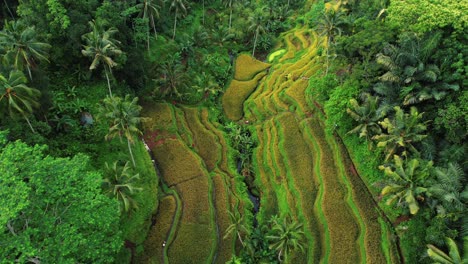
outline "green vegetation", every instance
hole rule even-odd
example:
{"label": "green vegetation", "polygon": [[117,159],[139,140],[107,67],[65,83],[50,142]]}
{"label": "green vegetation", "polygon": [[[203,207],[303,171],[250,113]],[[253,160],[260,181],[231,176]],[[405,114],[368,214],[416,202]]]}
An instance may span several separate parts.
{"label": "green vegetation", "polygon": [[405,1],[281,0],[236,1],[146,0],[39,0],[31,1],[3,0],[0,9],[0,230],[0,262],[11,263],[423,263],[463,263],[467,253],[467,137],[468,133],[467,38],[468,5],[462,1],[409,0]]}

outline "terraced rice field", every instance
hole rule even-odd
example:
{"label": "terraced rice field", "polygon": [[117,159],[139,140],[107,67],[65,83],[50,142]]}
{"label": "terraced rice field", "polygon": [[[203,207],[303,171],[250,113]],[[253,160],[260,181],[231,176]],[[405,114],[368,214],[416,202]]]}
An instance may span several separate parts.
{"label": "terraced rice field", "polygon": [[[255,183],[261,193],[261,205],[257,218],[261,222],[275,214],[290,215],[305,226],[306,251],[292,253],[289,263],[399,263],[395,248],[388,233],[388,227],[370,194],[354,169],[346,151],[335,136],[327,133],[324,127],[324,116],[313,99],[306,96],[308,89],[313,89],[313,83],[309,83],[309,79],[321,66],[317,56],[317,50],[325,41],[308,28],[297,28],[282,35],[282,41],[277,48],[286,50],[269,64],[259,62],[243,54],[236,63],[236,73],[223,98],[223,104],[226,116],[239,123],[250,127],[258,144],[253,153]],[[229,260],[239,246],[234,235],[223,240],[224,232],[230,224],[229,212],[237,211],[251,219],[251,205],[245,191],[245,186],[237,174],[225,133],[221,125],[211,120],[207,109],[200,107],[177,106],[165,103],[145,106],[146,116],[153,117],[153,122],[145,126],[145,139],[153,152],[166,189],[153,227],[144,246],[144,253],[139,256],[138,263],[224,263]]]}

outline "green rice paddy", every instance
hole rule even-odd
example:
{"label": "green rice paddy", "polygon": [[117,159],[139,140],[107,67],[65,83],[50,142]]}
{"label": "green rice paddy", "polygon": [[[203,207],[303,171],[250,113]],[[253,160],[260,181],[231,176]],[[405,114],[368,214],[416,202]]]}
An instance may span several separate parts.
{"label": "green rice paddy", "polygon": [[[304,252],[293,252],[290,263],[398,263],[394,243],[391,239],[391,232],[371,195],[355,170],[346,150],[337,138],[325,130],[325,118],[309,95],[313,85],[308,79],[322,66],[318,63],[317,51],[325,40],[307,28],[297,28],[283,34],[270,64],[260,62],[246,55],[241,55],[236,62],[236,71],[222,101],[226,117],[242,125],[249,126],[257,145],[252,154],[256,188],[260,191],[261,204],[257,219],[261,222],[273,215],[289,215],[303,224],[306,242]],[[240,246],[234,234],[223,240],[225,231],[231,223],[228,212],[238,211],[248,219],[252,219],[252,205],[248,198],[245,183],[235,170],[236,165],[223,126],[210,118],[208,109],[200,106],[177,106],[166,103],[159,103],[146,107],[146,116],[152,117],[153,123],[146,124],[145,134],[156,133],[150,145],[166,187],[154,224],[144,245],[144,251],[139,260],[146,263],[226,263]]]}

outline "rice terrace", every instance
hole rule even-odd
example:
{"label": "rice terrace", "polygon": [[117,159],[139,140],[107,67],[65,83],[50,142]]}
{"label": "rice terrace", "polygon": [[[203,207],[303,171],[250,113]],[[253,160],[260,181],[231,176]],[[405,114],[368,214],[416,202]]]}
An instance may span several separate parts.
{"label": "rice terrace", "polygon": [[38,0],[34,2],[5,0],[0,9],[0,30],[0,110],[3,114],[0,125],[0,263],[85,263],[238,264],[321,263],[328,264],[467,263],[468,223],[466,218],[468,200],[467,173],[468,98],[466,76],[468,5],[462,1],[396,0],[294,0],[220,1],[156,0],[98,1]]}

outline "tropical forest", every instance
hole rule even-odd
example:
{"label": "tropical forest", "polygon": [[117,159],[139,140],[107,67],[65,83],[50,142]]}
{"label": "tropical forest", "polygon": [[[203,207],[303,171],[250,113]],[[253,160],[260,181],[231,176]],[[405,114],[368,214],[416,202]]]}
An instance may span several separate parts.
{"label": "tropical forest", "polygon": [[468,264],[468,1],[449,0],[0,0],[0,263],[67,264],[87,263],[148,264],[368,264]]}

